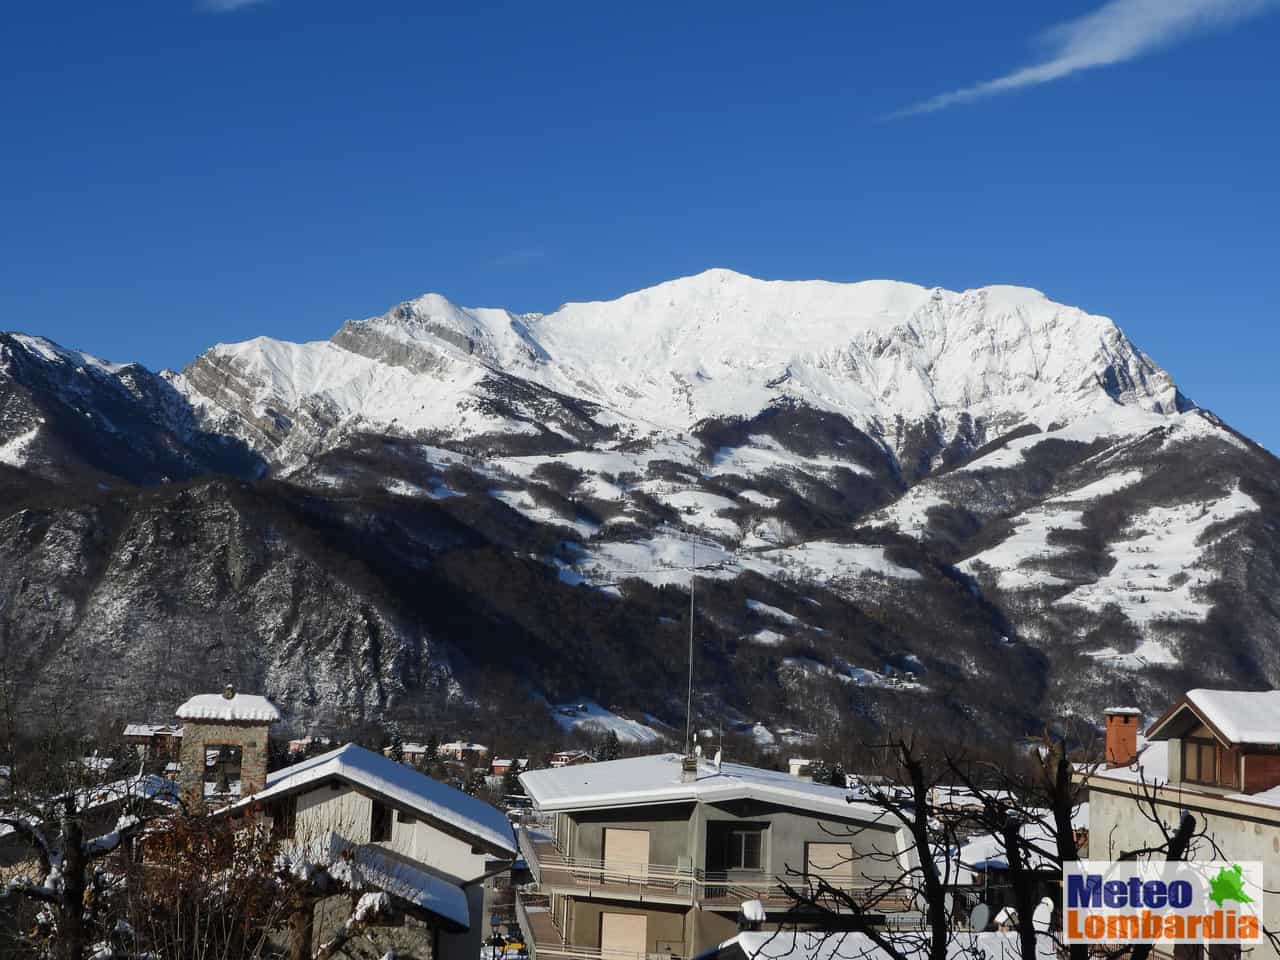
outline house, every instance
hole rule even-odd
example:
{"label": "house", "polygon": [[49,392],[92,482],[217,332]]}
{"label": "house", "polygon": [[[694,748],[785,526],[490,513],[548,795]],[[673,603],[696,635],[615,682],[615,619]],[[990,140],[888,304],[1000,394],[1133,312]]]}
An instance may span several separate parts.
{"label": "house", "polygon": [[782,881],[803,885],[806,878],[821,877],[836,886],[854,891],[902,870],[907,842],[902,833],[871,805],[849,802],[844,789],[807,782],[781,772],[668,754],[525,772],[519,777],[541,827],[520,826],[520,847],[534,879],[537,894],[519,899],[516,913],[533,956],[621,959],[657,955],[691,957],[735,935],[741,903],[758,899],[767,922],[775,924],[792,905]]}
{"label": "house", "polygon": [[[1176,825],[1183,810],[1193,814],[1219,852],[1201,851],[1214,859],[1262,861],[1265,876],[1280,876],[1280,690],[1262,692],[1194,689],[1183,696],[1142,732],[1140,711],[1132,707],[1105,710],[1105,764],[1078,768],[1075,779],[1087,786],[1089,798],[1088,858],[1098,860],[1118,859],[1122,853],[1162,842],[1158,827],[1150,820],[1151,804],[1166,824]],[[1268,896],[1264,905],[1264,927],[1280,930],[1280,898]],[[1274,958],[1278,954],[1268,943],[1251,951],[1255,958]],[[1214,956],[1227,956],[1216,946]]]}
{"label": "house", "polygon": [[579,750],[567,750],[554,753],[548,758],[549,767],[558,768],[568,766],[577,766],[595,762],[595,758],[589,753]]}
{"label": "house", "polygon": [[438,748],[438,755],[442,758],[449,758],[471,764],[477,764],[490,754],[489,748],[481,744],[458,740],[440,744]]}
{"label": "house", "polygon": [[248,796],[262,788],[267,768],[267,743],[269,726],[280,719],[279,711],[265,697],[238,693],[229,682],[221,694],[199,694],[183,703],[175,713],[184,722],[179,785],[182,800],[191,810],[205,803],[215,805]]}
{"label": "house", "polygon": [[[114,830],[121,815],[127,813],[142,817],[158,816],[170,813],[177,807],[177,786],[173,781],[151,774],[143,774],[74,790],[73,805],[85,838],[99,838]],[[8,825],[0,825],[0,884],[21,876],[30,876],[39,855],[31,840]],[[52,834],[58,830],[56,816],[41,826]],[[52,800],[67,796],[62,794]]]}
{"label": "house", "polygon": [[491,764],[490,771],[493,776],[497,777],[501,777],[505,776],[514,764],[516,771],[519,772],[527,768],[528,764],[528,758],[508,759],[495,758]]}
{"label": "house", "polygon": [[327,737],[315,735],[308,735],[304,737],[290,740],[287,745],[287,751],[290,756],[307,754],[315,750],[328,748],[333,746],[333,741]]}
{"label": "house", "polygon": [[355,744],[350,744],[266,775],[261,789],[226,810],[261,817],[296,857],[312,862],[347,861],[368,885],[389,894],[402,910],[424,926],[433,938],[432,960],[473,960],[481,954],[481,938],[486,926],[483,889],[486,878],[509,871],[517,852],[511,827],[503,812],[410,768]]}
{"label": "house", "polygon": [[808,777],[809,773],[808,769],[812,761],[806,758],[793,757],[788,759],[788,771],[790,775],[797,777]]}
{"label": "house", "polygon": [[128,723],[123,730],[123,740],[136,748],[146,760],[176,760],[180,752],[183,731],[180,725],[164,723]]}

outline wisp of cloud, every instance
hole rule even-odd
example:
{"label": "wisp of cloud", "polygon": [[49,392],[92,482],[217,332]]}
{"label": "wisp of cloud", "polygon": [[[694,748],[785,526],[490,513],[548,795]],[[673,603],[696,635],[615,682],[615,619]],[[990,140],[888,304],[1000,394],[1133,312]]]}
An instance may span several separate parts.
{"label": "wisp of cloud", "polygon": [[1051,53],[1042,61],[994,79],[934,96],[888,116],[892,119],[931,112],[1021,88],[1050,82],[1080,71],[1123,62],[1173,43],[1193,33],[1222,27],[1263,11],[1280,0],[1110,0],[1091,13],[1053,26],[1042,35]]}
{"label": "wisp of cloud", "polygon": [[263,2],[263,0],[200,0],[199,4],[200,8],[210,12],[229,12],[245,8]]}

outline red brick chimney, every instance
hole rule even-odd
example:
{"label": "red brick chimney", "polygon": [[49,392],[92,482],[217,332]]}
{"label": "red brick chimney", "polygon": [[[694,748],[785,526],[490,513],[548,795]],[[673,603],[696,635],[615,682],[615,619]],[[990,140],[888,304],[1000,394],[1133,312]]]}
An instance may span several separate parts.
{"label": "red brick chimney", "polygon": [[1127,766],[1133,763],[1137,756],[1137,737],[1139,721],[1141,716],[1139,709],[1129,707],[1114,707],[1105,709],[1105,760],[1108,767],[1116,767]]}

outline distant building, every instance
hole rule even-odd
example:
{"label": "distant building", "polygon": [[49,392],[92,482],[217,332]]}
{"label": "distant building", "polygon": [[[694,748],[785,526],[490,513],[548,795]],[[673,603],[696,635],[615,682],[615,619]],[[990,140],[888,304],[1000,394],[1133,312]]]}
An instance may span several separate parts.
{"label": "distant building", "polygon": [[266,780],[268,729],[281,718],[278,709],[264,697],[237,693],[230,683],[221,694],[203,694],[192,697],[178,708],[177,717],[184,721],[179,786],[182,800],[194,810],[202,802],[225,802],[246,797],[261,790]]}
{"label": "distant building", "polygon": [[478,763],[490,753],[489,748],[482,744],[463,741],[454,741],[440,744],[438,748],[438,755],[442,758],[449,758],[474,764]]}
{"label": "distant building", "polygon": [[810,778],[809,767],[812,761],[805,758],[793,757],[788,760],[788,771],[791,776],[805,778]]}
{"label": "distant building", "polygon": [[589,753],[578,750],[558,751],[551,755],[548,762],[550,767],[556,768],[568,766],[578,766],[595,762],[595,758]]}
{"label": "distant building", "polygon": [[287,746],[287,752],[292,756],[305,754],[315,749],[324,749],[334,746],[331,738],[314,735],[309,735],[302,738],[290,740]]}
{"label": "distant building", "polygon": [[497,777],[504,777],[514,764],[517,773],[527,768],[529,762],[528,758],[523,758],[513,759],[507,758],[505,759],[494,759],[491,764],[490,769],[491,774]]}
{"label": "distant building", "polygon": [[124,742],[135,746],[147,760],[176,759],[180,753],[183,730],[181,725],[173,724],[131,723],[126,725],[123,731]]}

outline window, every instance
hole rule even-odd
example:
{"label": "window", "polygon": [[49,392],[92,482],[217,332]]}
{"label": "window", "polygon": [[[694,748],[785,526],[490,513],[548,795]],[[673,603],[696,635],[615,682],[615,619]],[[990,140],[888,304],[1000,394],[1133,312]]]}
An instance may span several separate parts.
{"label": "window", "polygon": [[1183,741],[1183,781],[1211,785],[1218,783],[1216,761],[1217,750],[1215,741],[1197,738],[1189,738]]}
{"label": "window", "polygon": [[397,811],[397,821],[403,824],[413,824],[417,822],[417,818],[411,814],[401,811]]}
{"label": "window", "polygon": [[297,807],[297,795],[285,797],[277,803],[272,812],[272,837],[277,840],[291,838],[295,831]]}
{"label": "window", "polygon": [[744,869],[757,870],[761,869],[762,831],[757,829],[738,829],[729,831],[726,864],[727,869]]}
{"label": "window", "polygon": [[375,799],[372,804],[370,831],[370,842],[387,842],[391,840],[392,825],[391,808]]}

